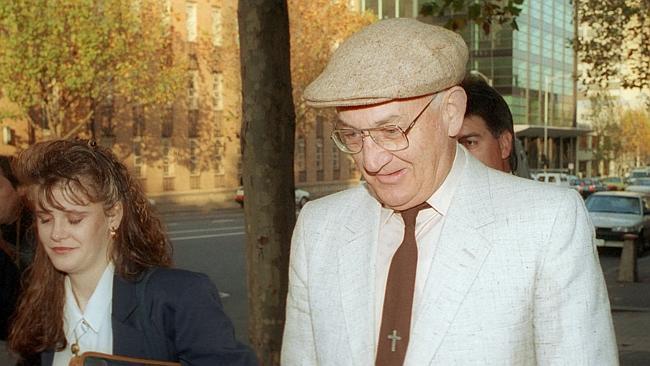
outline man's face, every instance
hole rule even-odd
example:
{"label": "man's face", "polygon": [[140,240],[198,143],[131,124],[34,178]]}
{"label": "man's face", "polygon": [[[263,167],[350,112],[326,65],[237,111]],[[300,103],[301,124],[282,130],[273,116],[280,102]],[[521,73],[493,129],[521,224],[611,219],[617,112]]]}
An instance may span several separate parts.
{"label": "man's face", "polygon": [[[424,111],[408,134],[409,146],[402,151],[389,151],[381,147],[368,136],[364,138],[362,151],[352,155],[356,164],[378,199],[386,206],[396,210],[402,210],[412,207],[427,200],[443,182],[451,167],[454,158],[456,142],[449,136],[448,123],[441,118],[441,101],[445,98],[442,92]],[[397,125],[405,130],[430,99],[432,95],[404,100],[396,100],[380,104],[360,107],[342,108],[338,109],[339,128],[347,127],[358,129],[374,128],[389,125]]]}
{"label": "man's face", "polygon": [[489,167],[506,172],[510,172],[510,167],[509,158],[512,148],[512,134],[507,130],[501,133],[499,137],[495,138],[487,127],[486,123],[482,117],[475,115],[470,115],[464,118],[463,124],[459,135],[457,136],[458,142],[465,146],[472,155]]}

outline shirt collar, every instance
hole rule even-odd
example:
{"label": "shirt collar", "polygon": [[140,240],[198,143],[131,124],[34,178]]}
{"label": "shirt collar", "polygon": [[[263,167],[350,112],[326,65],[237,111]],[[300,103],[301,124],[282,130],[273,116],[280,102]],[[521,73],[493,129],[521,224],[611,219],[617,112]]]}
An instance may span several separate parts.
{"label": "shirt collar", "polygon": [[[426,201],[432,208],[442,216],[446,215],[451,204],[454,194],[459,183],[464,169],[466,165],[466,153],[464,149],[460,147],[460,144],[456,144],[456,151],[452,166],[448,174],[441,185]],[[381,222],[385,224],[392,216],[396,212],[392,209],[382,206],[381,211]]]}
{"label": "shirt collar", "polygon": [[114,271],[114,266],[112,262],[109,262],[86,306],[84,314],[80,310],[73,292],[70,281],[69,276],[65,276],[65,291],[64,320],[66,332],[66,336],[68,340],[76,338],[74,332],[84,321],[90,328],[93,332],[98,333],[104,325],[107,312],[110,312],[111,306]]}

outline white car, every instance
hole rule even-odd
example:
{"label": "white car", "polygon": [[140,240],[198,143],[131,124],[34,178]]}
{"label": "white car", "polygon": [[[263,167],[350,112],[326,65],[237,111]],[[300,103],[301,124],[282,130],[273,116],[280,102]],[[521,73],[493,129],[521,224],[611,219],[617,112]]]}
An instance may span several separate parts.
{"label": "white car", "polygon": [[[297,208],[301,208],[309,201],[310,197],[310,193],[302,189],[296,188],[295,191],[295,203]],[[244,191],[243,187],[239,187],[236,192],[234,200],[242,207],[244,206]]]}
{"label": "white car", "polygon": [[552,173],[548,172],[546,173],[542,172],[535,175],[534,179],[541,182],[553,184],[565,187],[570,187],[569,179],[567,174],[561,173]]}
{"label": "white car", "polygon": [[596,230],[596,245],[606,247],[623,247],[625,234],[634,234],[638,235],[637,249],[640,254],[646,249],[650,249],[650,203],[647,197],[640,193],[620,191],[595,192],[586,199],[585,204]]}
{"label": "white car", "polygon": [[650,178],[638,178],[634,179],[632,184],[631,184],[625,188],[626,191],[637,192],[645,194],[650,194]]}

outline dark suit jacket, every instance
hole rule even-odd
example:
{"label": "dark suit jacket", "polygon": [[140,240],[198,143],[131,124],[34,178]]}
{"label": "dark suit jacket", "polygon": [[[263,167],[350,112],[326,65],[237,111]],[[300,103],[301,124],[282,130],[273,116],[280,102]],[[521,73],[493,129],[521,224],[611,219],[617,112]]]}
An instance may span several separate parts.
{"label": "dark suit jacket", "polygon": [[[228,365],[257,365],[256,358],[250,349],[236,341],[231,321],[223,311],[217,290],[206,275],[178,269],[163,269],[159,268],[149,277],[144,298],[145,309],[139,308],[136,293],[136,283],[128,281],[116,275],[114,279],[112,313],[113,343],[113,353],[118,355],[180,362],[184,365],[203,365],[207,366]],[[44,352],[42,356],[42,365],[52,366],[54,352]],[[153,326],[146,333],[142,326],[143,317],[147,317]]]}

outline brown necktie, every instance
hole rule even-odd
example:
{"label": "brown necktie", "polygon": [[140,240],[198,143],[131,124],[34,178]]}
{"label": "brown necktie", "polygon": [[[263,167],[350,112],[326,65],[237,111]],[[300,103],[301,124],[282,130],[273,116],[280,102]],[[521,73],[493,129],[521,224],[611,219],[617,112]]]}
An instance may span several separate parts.
{"label": "brown necktie", "polygon": [[395,366],[403,364],[405,357],[409,340],[410,325],[417,264],[417,248],[415,238],[415,224],[417,215],[420,210],[431,207],[425,202],[419,205],[401,212],[405,227],[403,240],[392,259],[387,280],[379,338],[376,362],[376,366]]}

